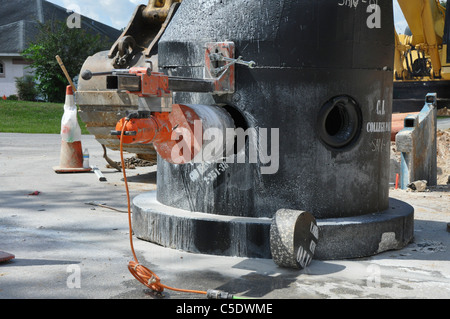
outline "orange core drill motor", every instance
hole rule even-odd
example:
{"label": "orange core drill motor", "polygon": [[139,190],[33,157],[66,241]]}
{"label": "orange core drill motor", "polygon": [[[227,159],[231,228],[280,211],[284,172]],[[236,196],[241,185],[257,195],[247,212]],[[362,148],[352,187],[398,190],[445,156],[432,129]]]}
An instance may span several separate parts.
{"label": "orange core drill motor", "polygon": [[[229,146],[225,131],[230,128],[234,129],[235,125],[231,115],[219,107],[207,105],[192,105],[172,104],[172,92],[191,92],[221,94],[235,92],[235,64],[242,64],[252,68],[256,65],[254,61],[244,62],[241,57],[234,59],[234,43],[230,42],[207,43],[205,54],[205,68],[206,78],[201,79],[169,76],[159,72],[153,72],[151,68],[143,67],[134,67],[127,69],[117,69],[112,71],[93,73],[89,70],[83,71],[82,78],[87,81],[94,76],[106,76],[107,88],[138,95],[139,106],[137,111],[120,120],[111,134],[120,137],[124,128],[123,144],[147,144],[152,143],[160,156],[169,163],[178,164],[189,163],[198,158],[205,160],[201,150],[205,148],[204,132],[209,128],[214,128],[223,132],[224,139],[214,144],[217,149],[224,149]],[[208,156],[207,160],[214,160],[222,157],[225,153]]]}

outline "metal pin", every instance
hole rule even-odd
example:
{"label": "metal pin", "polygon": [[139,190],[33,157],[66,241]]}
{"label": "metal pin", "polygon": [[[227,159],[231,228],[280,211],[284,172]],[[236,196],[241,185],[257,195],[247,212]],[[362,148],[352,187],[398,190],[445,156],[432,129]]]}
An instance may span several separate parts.
{"label": "metal pin", "polygon": [[212,53],[210,56],[211,61],[223,61],[230,62],[227,66],[234,64],[239,64],[244,65],[250,68],[254,68],[256,66],[256,62],[254,61],[246,61],[242,60],[242,56],[238,57],[237,59],[226,57],[221,54],[216,53]]}

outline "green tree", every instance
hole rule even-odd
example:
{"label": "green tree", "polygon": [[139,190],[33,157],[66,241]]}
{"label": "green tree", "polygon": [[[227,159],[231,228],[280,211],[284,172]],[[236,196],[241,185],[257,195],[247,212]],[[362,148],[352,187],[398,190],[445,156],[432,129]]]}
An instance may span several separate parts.
{"label": "green tree", "polygon": [[74,77],[79,74],[82,66],[87,57],[101,51],[108,49],[111,45],[106,39],[102,39],[99,35],[93,35],[80,28],[69,28],[64,21],[52,21],[44,24],[39,24],[38,28],[39,33],[35,41],[31,43],[28,47],[22,54],[27,60],[31,61],[30,67],[34,69],[37,91],[48,100],[46,101],[59,103],[64,101],[66,88],[68,82],[56,60],[56,55],[60,56],[70,76]]}

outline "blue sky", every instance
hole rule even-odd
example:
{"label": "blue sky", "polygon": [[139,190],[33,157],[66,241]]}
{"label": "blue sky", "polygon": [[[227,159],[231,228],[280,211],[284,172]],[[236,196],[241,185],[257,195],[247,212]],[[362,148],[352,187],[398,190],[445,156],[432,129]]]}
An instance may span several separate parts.
{"label": "blue sky", "polygon": [[[140,4],[147,4],[148,0],[87,0],[46,0],[61,6],[65,8],[69,8],[83,15],[118,29],[126,27],[136,7]],[[403,33],[406,26],[403,16],[396,0],[393,0],[394,6],[394,15],[396,28],[399,33]]]}
{"label": "blue sky", "polygon": [[100,22],[118,29],[126,27],[136,7],[141,4],[148,4],[148,0],[46,0],[62,7],[74,10],[76,12]]}

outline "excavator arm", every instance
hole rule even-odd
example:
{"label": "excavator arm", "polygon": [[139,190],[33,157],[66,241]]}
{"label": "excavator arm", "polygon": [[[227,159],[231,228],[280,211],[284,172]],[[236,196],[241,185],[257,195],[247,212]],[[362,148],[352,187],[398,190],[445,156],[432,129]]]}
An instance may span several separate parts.
{"label": "excavator arm", "polygon": [[159,40],[182,0],[149,0],[148,5],[141,5],[137,7],[131,20],[121,35],[109,51],[108,57],[112,59],[114,67],[119,69],[129,65],[138,52],[143,53],[145,57],[150,57],[154,51]]}

